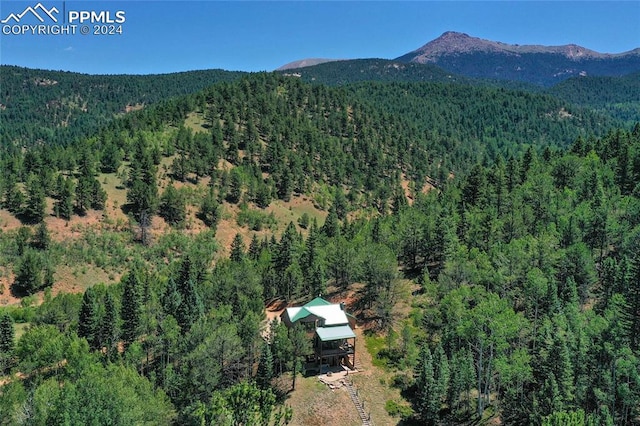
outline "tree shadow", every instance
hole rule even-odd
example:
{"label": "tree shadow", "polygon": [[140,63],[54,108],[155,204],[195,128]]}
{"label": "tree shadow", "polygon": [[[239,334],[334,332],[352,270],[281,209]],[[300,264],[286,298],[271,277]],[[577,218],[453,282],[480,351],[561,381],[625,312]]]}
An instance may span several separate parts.
{"label": "tree shadow", "polygon": [[19,298],[21,299],[30,295],[30,293],[29,293],[14,281],[14,282],[9,285],[9,290],[12,297]]}
{"label": "tree shadow", "polygon": [[20,221],[21,225],[36,225],[41,222],[41,220],[35,219],[21,212],[17,213],[13,213],[13,216]]}
{"label": "tree shadow", "polygon": [[125,203],[120,206],[121,211],[127,216],[132,215],[133,213],[133,204],[129,203]]}

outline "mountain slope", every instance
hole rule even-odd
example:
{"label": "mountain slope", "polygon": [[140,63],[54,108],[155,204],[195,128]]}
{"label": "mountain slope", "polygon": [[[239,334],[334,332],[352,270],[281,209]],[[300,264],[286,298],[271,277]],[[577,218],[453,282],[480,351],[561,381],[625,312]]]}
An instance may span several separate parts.
{"label": "mountain slope", "polygon": [[[198,111],[207,121],[216,141],[213,147],[202,146],[203,152],[186,153],[186,159],[202,165],[195,168],[205,171],[222,156],[233,165],[254,159],[280,193],[293,184],[303,191],[313,182],[359,188],[373,188],[400,172],[419,183],[425,176],[448,175],[450,170],[463,174],[470,164],[523,151],[530,146],[565,146],[579,136],[591,133],[602,134],[614,123],[609,118],[576,108],[551,96],[497,88],[435,82],[413,83],[364,82],[337,87],[306,84],[296,77],[285,77],[275,73],[251,75],[236,82],[214,85],[187,101],[163,105],[126,116],[116,124],[116,128],[154,128],[157,123]],[[100,139],[125,140],[117,135]],[[181,110],[180,105],[191,105],[192,110]],[[118,146],[127,153],[132,148]],[[218,157],[207,158],[215,150]]]}
{"label": "mountain slope", "polygon": [[404,62],[433,63],[451,72],[475,78],[492,78],[523,81],[545,86],[549,86],[572,76],[582,75],[621,76],[640,70],[640,49],[618,54],[599,53],[576,45],[554,46],[526,45],[513,45],[481,39],[457,32],[447,32],[438,38],[413,51],[395,59]]}
{"label": "mountain slope", "polygon": [[574,104],[599,110],[632,124],[640,119],[640,72],[621,77],[575,77],[564,81],[547,90],[551,94]]}
{"label": "mountain slope", "polygon": [[313,58],[305,59],[294,61],[280,67],[275,71],[283,71],[287,70],[307,67],[329,62],[340,61],[339,59],[314,58]]}
{"label": "mountain slope", "polygon": [[535,92],[542,91],[539,86],[524,82],[483,78],[483,79],[467,77],[447,71],[440,67],[433,64],[407,63],[394,60],[380,59],[355,59],[351,60],[338,61],[306,66],[301,68],[278,71],[284,75],[298,77],[303,81],[334,86],[363,82],[441,82],[463,84],[488,87],[501,87],[507,89],[525,90]]}
{"label": "mountain slope", "polygon": [[350,83],[370,81],[389,82],[454,81],[465,81],[465,78],[453,75],[439,67],[430,64],[405,63],[384,59],[359,59],[328,62],[316,65],[312,65],[286,70],[285,75],[300,77],[304,81],[332,85],[341,85]]}
{"label": "mountain slope", "polygon": [[39,141],[50,143],[65,143],[72,139],[87,136],[119,114],[173,97],[193,93],[219,81],[232,80],[245,73],[219,70],[207,70],[158,75],[89,75],[77,73],[34,69],[11,66],[0,66],[0,77],[3,91],[0,95],[0,116],[2,123],[0,130],[0,143],[32,144]]}

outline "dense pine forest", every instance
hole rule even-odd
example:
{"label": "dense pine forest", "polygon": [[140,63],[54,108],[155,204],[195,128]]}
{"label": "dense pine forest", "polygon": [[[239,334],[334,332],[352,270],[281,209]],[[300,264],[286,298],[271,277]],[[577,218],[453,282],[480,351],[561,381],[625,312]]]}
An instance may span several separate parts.
{"label": "dense pine forest", "polygon": [[[427,81],[368,81],[359,77],[343,84],[326,85],[276,73],[189,75],[189,85],[173,86],[174,76],[154,79],[102,76],[63,82],[59,74],[3,66],[0,203],[0,424],[91,424],[270,425],[294,423],[296,414],[288,400],[309,344],[304,333],[267,320],[264,307],[275,300],[288,305],[304,304],[319,294],[349,297],[349,309],[357,315],[375,366],[392,379],[367,378],[396,391],[400,399],[386,402],[387,419],[403,424],[635,425],[640,423],[640,128],[633,98],[625,95],[634,80],[621,78],[618,98],[607,92],[605,79],[568,82],[548,92],[436,77]],[[584,82],[596,97],[578,96]],[[83,96],[69,98],[66,83]],[[82,284],[69,291],[68,281]]]}
{"label": "dense pine forest", "polygon": [[0,69],[2,77],[2,92],[0,96],[0,107],[3,119],[0,137],[3,146],[13,143],[28,145],[44,142],[48,144],[66,144],[90,135],[113,119],[114,115],[137,109],[164,99],[196,92],[216,82],[235,79],[244,73],[219,70],[195,71],[171,74],[142,76],[138,75],[90,75],[68,72],[29,69],[21,67],[2,65]]}

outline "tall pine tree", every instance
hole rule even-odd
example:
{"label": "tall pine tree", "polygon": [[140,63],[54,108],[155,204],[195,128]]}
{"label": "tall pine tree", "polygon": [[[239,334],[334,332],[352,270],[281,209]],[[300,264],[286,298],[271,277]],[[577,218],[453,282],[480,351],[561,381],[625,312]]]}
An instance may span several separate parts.
{"label": "tall pine tree", "polygon": [[142,306],[142,294],[143,290],[141,276],[136,266],[128,274],[123,283],[123,290],[121,310],[122,328],[122,338],[127,345],[135,341],[139,334],[141,322]]}
{"label": "tall pine tree", "polygon": [[92,349],[96,349],[98,347],[99,337],[99,315],[95,292],[93,288],[89,287],[84,293],[78,319],[78,336],[86,339]]}

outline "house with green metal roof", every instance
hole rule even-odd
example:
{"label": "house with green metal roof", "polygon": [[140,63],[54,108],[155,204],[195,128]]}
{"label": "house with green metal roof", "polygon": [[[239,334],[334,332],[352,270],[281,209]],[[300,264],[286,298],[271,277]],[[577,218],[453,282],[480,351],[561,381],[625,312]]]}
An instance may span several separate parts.
{"label": "house with green metal roof", "polygon": [[324,367],[344,366],[350,369],[354,369],[355,361],[355,342],[356,336],[353,330],[356,326],[355,317],[347,313],[343,303],[334,304],[320,297],[317,297],[303,306],[287,308],[281,315],[281,319],[286,326],[290,328],[298,324],[302,325],[313,337],[313,354],[309,354],[308,362],[320,370]]}

